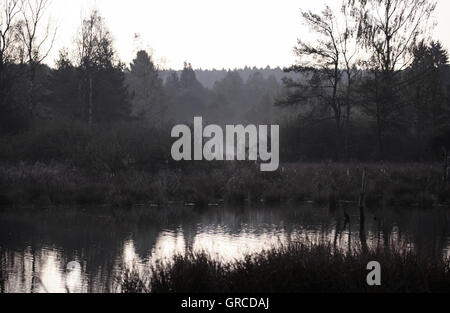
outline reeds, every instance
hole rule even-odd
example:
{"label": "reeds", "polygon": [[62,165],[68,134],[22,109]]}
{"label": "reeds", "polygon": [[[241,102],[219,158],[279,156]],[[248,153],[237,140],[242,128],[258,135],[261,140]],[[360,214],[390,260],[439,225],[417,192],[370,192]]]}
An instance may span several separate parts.
{"label": "reeds", "polygon": [[450,198],[450,188],[442,183],[441,166],[428,164],[326,164],[307,164],[303,163],[282,165],[280,171],[275,173],[261,173],[254,164],[242,163],[223,164],[199,163],[186,168],[166,167],[156,172],[149,172],[131,168],[119,171],[113,175],[109,172],[95,171],[63,163],[36,163],[32,165],[24,163],[0,166],[0,205],[32,205],[41,206],[78,204],[85,205],[109,204],[114,206],[123,207],[151,203],[163,206],[173,201],[205,207],[212,203],[226,202],[242,204],[248,202],[255,203],[259,202],[282,203],[293,201],[312,201],[317,204],[327,206],[331,200],[338,202],[344,201],[358,203],[363,168],[367,168],[367,205],[391,207],[396,206],[408,207],[413,206],[428,208],[439,205],[448,205]]}
{"label": "reeds", "polygon": [[[339,252],[328,246],[318,246],[299,244],[292,244],[287,247],[269,250],[258,254],[250,255],[243,260],[226,264],[216,261],[205,253],[174,257],[171,263],[156,265],[145,278],[130,272],[122,277],[122,292],[131,293],[149,292],[158,293],[348,293],[405,293],[450,292],[450,264],[448,260],[429,258],[410,251],[389,251],[384,250],[367,252],[355,251],[348,253]],[[369,287],[366,280],[368,273],[367,264],[372,261],[378,261],[382,267],[382,286]]]}

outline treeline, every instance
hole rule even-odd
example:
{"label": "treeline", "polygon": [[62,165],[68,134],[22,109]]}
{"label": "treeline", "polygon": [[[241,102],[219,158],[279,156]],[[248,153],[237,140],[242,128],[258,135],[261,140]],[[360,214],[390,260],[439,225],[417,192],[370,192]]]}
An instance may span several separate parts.
{"label": "treeline", "polygon": [[[229,122],[261,119],[271,120],[274,100],[282,87],[278,71],[278,79],[273,75],[267,75],[271,70],[265,69],[264,74],[253,69],[248,71],[248,78],[244,81],[236,71],[226,71],[222,79],[215,82],[212,88],[207,88],[200,83],[191,65],[186,62],[183,71],[168,71],[164,74],[146,51],[138,51],[135,58],[128,67],[120,61],[115,50],[112,35],[99,12],[95,10],[83,20],[79,30],[76,34],[73,47],[61,50],[54,69],[43,63],[44,53],[37,48],[31,53],[37,57],[28,61],[21,56],[25,48],[20,40],[21,13],[24,8],[19,1],[6,1],[5,12],[9,12],[5,20],[11,25],[3,34],[7,39],[1,42],[5,48],[1,66],[2,84],[0,115],[1,150],[0,159],[7,162],[27,161],[31,162],[70,161],[76,164],[91,167],[96,163],[112,171],[122,167],[124,163],[140,164],[143,168],[154,168],[166,163],[170,153],[170,129],[176,123],[192,122],[194,116],[203,116],[205,120],[221,124]],[[45,10],[46,1],[36,2]],[[38,22],[37,27],[46,25]]]}
{"label": "treeline", "polygon": [[[266,80],[270,77],[275,77],[277,81],[281,82],[286,76],[290,76],[295,77],[295,75],[290,75],[285,72],[283,68],[279,67],[273,68],[269,66],[262,68],[252,67],[247,66],[241,69],[238,68],[231,70],[223,69],[219,70],[215,69],[210,70],[206,69],[195,69],[195,73],[198,80],[202,85],[209,89],[213,89],[215,82],[222,80],[227,76],[228,72],[232,71],[237,72],[242,79],[246,81],[252,76],[257,73],[260,73]],[[160,73],[160,77],[165,81],[172,71],[163,69]],[[176,71],[177,74],[180,75],[182,71]]]}
{"label": "treeline", "polygon": [[[327,6],[321,13],[303,12],[302,18],[314,34],[314,40],[307,42],[300,41],[296,49],[298,63],[282,72],[279,68],[208,71],[196,70],[187,62],[181,71],[162,70],[153,60],[151,55],[143,50],[138,52],[131,64],[127,65],[120,61],[114,48],[113,37],[99,12],[95,10],[83,20],[76,34],[73,47],[61,50],[54,69],[43,63],[53,44],[53,28],[42,17],[47,7],[47,1],[41,0],[24,5],[28,1],[8,0],[3,3],[0,57],[0,159],[5,162],[30,161],[71,161],[81,166],[107,168],[110,172],[136,163],[141,168],[157,169],[168,162],[171,141],[170,130],[175,123],[192,123],[194,116],[202,116],[207,123],[228,124],[281,124],[281,157],[283,162],[334,160],[339,161],[361,160],[366,161],[432,161],[441,159],[442,148],[450,148],[450,71],[447,52],[439,42],[428,40],[428,21],[435,8],[434,1],[405,0],[397,1],[343,1],[341,10],[335,12]],[[378,11],[387,13],[388,19],[375,15]]]}
{"label": "treeline", "polygon": [[[224,122],[233,118],[240,121],[247,115],[253,117],[256,111],[270,118],[267,110],[273,103],[281,88],[281,69],[249,69],[230,71],[194,71],[190,63],[185,63],[183,71],[160,70],[146,51],[139,51],[131,64],[127,66],[118,59],[113,43],[112,36],[98,11],[93,11],[90,16],[84,19],[71,49],[61,49],[54,69],[37,61],[27,62],[20,58],[21,50],[13,51],[4,59],[3,84],[5,91],[2,95],[2,133],[9,134],[24,131],[30,122],[61,119],[86,123],[90,129],[97,127],[110,126],[118,122],[137,120],[148,122],[149,124],[192,120],[193,116],[198,115]],[[197,75],[205,77],[215,72],[207,79],[211,88],[206,87],[197,79]],[[266,106],[262,109],[257,108],[262,102]],[[28,91],[27,85],[34,85],[33,89]],[[31,80],[28,75],[32,70],[34,74]],[[246,79],[242,79],[240,72]]]}

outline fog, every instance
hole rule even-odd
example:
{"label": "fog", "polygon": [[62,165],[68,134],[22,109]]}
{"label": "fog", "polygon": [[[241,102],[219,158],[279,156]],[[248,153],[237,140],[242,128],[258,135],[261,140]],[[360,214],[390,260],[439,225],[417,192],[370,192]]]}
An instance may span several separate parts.
{"label": "fog", "polygon": [[[48,62],[51,66],[57,57],[59,48],[71,46],[76,31],[83,17],[96,7],[101,12],[115,37],[115,46],[121,59],[128,64],[132,59],[138,49],[153,50],[155,57],[164,68],[182,69],[184,60],[191,62],[195,68],[212,69],[231,69],[249,66],[266,67],[289,66],[296,60],[292,52],[298,38],[307,38],[311,34],[301,22],[299,10],[320,10],[324,4],[336,7],[341,1],[329,0],[316,1],[302,0],[285,0],[281,1],[267,0],[224,1],[216,0],[195,0],[191,1],[177,0],[131,0],[127,1],[115,0],[87,0],[75,1],[53,0],[53,11],[59,25],[57,41]],[[433,38],[441,40],[446,48],[450,47],[450,39],[446,32],[450,27],[450,2],[446,0],[439,0],[436,15],[437,26]],[[137,33],[139,38],[134,38]]]}

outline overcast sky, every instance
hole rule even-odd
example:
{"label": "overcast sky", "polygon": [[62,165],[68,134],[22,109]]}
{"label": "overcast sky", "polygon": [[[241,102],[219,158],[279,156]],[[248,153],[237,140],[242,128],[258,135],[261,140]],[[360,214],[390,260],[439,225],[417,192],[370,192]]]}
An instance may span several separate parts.
{"label": "overcast sky", "polygon": [[[115,40],[115,47],[121,59],[128,64],[132,59],[137,49],[151,49],[155,57],[167,68],[181,69],[184,61],[190,61],[195,68],[211,69],[216,68],[237,68],[245,65],[263,67],[268,66],[288,66],[295,61],[292,51],[297,39],[309,35],[301,23],[300,9],[320,10],[324,3],[335,5],[341,2],[336,0],[313,1],[309,0],[97,0],[53,0],[51,9],[58,24],[58,35],[55,47],[47,62],[52,65],[59,49],[64,46],[70,47],[83,16],[87,15],[92,8],[97,8],[105,18]],[[437,25],[434,37],[442,41],[446,47],[450,47],[450,0],[439,0],[436,16]],[[135,34],[140,34],[139,40],[135,40]]]}

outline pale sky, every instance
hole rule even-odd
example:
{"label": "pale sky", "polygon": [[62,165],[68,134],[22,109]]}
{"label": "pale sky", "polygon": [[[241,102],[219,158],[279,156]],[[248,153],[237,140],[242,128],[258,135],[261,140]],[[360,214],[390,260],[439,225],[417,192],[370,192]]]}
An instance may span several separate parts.
{"label": "pale sky", "polygon": [[[115,39],[115,47],[121,59],[128,65],[137,49],[151,49],[155,57],[166,68],[181,69],[184,61],[188,61],[196,68],[210,69],[233,68],[248,66],[287,66],[296,62],[292,51],[299,37],[308,36],[308,32],[301,23],[300,9],[320,10],[325,2],[334,7],[342,2],[335,0],[160,0],[52,0],[52,14],[58,23],[58,34],[54,49],[47,62],[52,65],[59,49],[65,46],[70,48],[81,21],[93,8],[97,8],[103,16]],[[438,25],[435,30],[434,38],[441,40],[448,49],[450,45],[450,0],[440,0],[435,14]],[[140,34],[140,40],[134,39],[136,33]]]}

